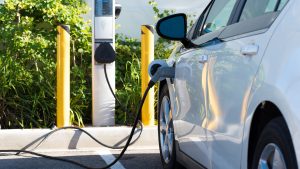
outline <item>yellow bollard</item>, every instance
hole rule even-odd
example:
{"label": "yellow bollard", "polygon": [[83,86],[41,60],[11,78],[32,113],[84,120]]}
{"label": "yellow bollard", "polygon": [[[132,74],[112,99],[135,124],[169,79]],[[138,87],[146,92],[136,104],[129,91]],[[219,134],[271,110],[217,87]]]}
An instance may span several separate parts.
{"label": "yellow bollard", "polygon": [[70,124],[70,30],[69,26],[64,25],[60,25],[56,28],[58,29],[57,44],[57,115],[56,113],[57,119],[57,127],[62,127],[71,125]]}
{"label": "yellow bollard", "polygon": [[[143,25],[141,29],[142,29],[141,44],[141,66],[142,86],[142,94],[144,93],[147,88],[150,77],[148,74],[148,66],[154,59],[154,36],[153,32],[154,32],[153,26],[147,25]],[[142,121],[145,126],[149,126],[154,125],[154,88],[152,88],[149,92],[142,109]]]}

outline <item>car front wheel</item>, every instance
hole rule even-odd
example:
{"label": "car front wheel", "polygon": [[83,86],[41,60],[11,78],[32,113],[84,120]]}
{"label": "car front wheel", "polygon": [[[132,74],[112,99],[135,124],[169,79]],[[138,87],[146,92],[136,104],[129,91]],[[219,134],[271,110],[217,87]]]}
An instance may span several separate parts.
{"label": "car front wheel", "polygon": [[160,153],[161,159],[163,166],[164,169],[171,169],[175,168],[176,162],[176,157],[174,141],[174,134],[173,121],[171,109],[171,105],[168,88],[167,85],[164,85],[160,93],[158,111],[159,109],[158,116],[158,131],[159,143]]}

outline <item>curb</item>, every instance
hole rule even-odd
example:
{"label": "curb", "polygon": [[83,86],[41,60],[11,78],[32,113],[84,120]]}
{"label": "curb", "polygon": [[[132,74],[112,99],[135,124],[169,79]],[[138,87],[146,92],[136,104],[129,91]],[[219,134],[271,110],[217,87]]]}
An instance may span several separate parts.
{"label": "curb", "polygon": [[[0,130],[0,149],[4,150],[5,149],[21,149],[32,150],[36,148],[40,151],[41,150],[47,150],[78,149],[95,149],[104,148],[86,135],[86,134],[76,130],[71,129],[58,131],[59,132],[52,134],[48,139],[43,140],[47,134],[53,130],[47,129],[12,129],[10,130]],[[124,145],[127,140],[129,134],[131,130],[131,127],[91,127],[89,128],[83,128],[97,139],[105,144],[113,146],[119,146]],[[157,126],[152,127],[144,127],[143,132],[141,136],[137,142],[129,147],[129,149],[158,149],[158,141]],[[139,132],[136,133],[133,138],[133,140],[138,136]]]}

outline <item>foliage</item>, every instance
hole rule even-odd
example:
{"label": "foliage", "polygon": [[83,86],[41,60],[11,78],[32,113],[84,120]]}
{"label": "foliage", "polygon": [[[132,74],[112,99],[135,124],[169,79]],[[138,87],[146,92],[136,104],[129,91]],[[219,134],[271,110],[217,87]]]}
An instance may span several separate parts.
{"label": "foliage", "polygon": [[[116,65],[116,92],[117,96],[122,104],[121,106],[117,104],[116,109],[116,124],[128,124],[133,121],[140,98],[141,88],[140,66],[141,50],[141,44],[137,40],[133,38],[129,38],[122,35],[116,35],[116,50],[117,54]],[[122,105],[126,108],[127,112],[123,112]]]}
{"label": "foliage", "polygon": [[155,14],[155,17],[157,20],[163,18],[172,14],[176,11],[171,9],[169,10],[164,9],[162,12],[158,7],[158,5],[156,1],[155,0],[151,0],[147,3],[149,3],[149,5],[151,5],[153,10]]}
{"label": "foliage", "polygon": [[[2,128],[20,128],[51,127],[55,124],[56,106],[55,85],[56,87],[56,37],[57,33],[56,28],[58,24],[62,23],[70,25],[71,29],[71,55],[72,59],[71,72],[71,120],[74,125],[82,125],[91,121],[91,76],[91,29],[88,23],[84,21],[81,17],[88,9],[85,3],[81,0],[6,0],[5,5],[0,5],[0,87],[0,124]],[[117,95],[123,105],[126,105],[128,112],[123,112],[120,106],[116,106],[116,124],[130,124],[133,120],[141,94],[140,61],[140,43],[135,39],[129,38],[122,35],[116,35],[116,49],[118,57],[116,63],[116,87]],[[169,42],[160,38],[156,41],[155,48],[155,58],[167,58],[170,54]],[[157,4],[153,0],[152,5],[158,19],[170,14],[174,12],[166,10],[162,12],[157,8]]]}
{"label": "foliage", "polygon": [[[116,124],[131,124],[135,116],[139,102],[141,98],[141,69],[140,71],[141,63],[140,64],[141,56],[141,46],[140,42],[136,39],[127,37],[123,35],[116,35],[116,50],[117,54],[116,67],[116,90],[117,96],[122,104],[126,106],[127,112],[123,112],[122,106],[116,105]],[[155,59],[165,59],[169,57],[171,52],[170,46],[174,44],[161,38],[158,38],[155,44]],[[165,10],[161,12],[158,7],[156,1],[152,0],[148,2],[152,7],[155,14],[155,18],[158,19],[169,15],[175,12],[172,10]],[[157,87],[156,85],[155,90],[157,96]],[[155,104],[158,103],[156,99]]]}
{"label": "foliage", "polygon": [[[117,54],[116,67],[116,90],[117,96],[122,104],[126,106],[127,112],[123,112],[122,106],[118,105],[116,107],[116,124],[130,124],[133,122],[138,105],[141,98],[141,55],[141,43],[136,39],[127,37],[123,35],[116,35],[116,50]],[[170,43],[159,37],[155,44],[155,51],[154,53],[155,59],[165,59],[169,57],[171,53]],[[155,93],[157,96],[157,86],[155,86]],[[157,105],[157,99],[154,104]],[[156,107],[155,110],[156,113]]]}
{"label": "foliage", "polygon": [[[131,125],[136,115],[137,107],[141,98],[141,61],[141,43],[136,39],[127,37],[123,35],[116,35],[116,50],[117,54],[116,67],[116,90],[117,96],[120,101],[122,105],[117,104],[116,109],[116,124],[126,124]],[[155,59],[164,59],[169,57],[171,51],[165,46],[167,44],[163,41],[158,41],[155,45]],[[157,96],[157,86],[155,86],[155,92]],[[127,111],[124,112],[124,106]],[[156,106],[157,101],[155,101]]]}
{"label": "foliage", "polygon": [[[117,54],[116,67],[116,90],[117,96],[123,106],[126,106],[127,112],[123,112],[122,106],[118,105],[116,107],[116,124],[131,124],[133,121],[136,114],[138,104],[141,98],[141,46],[140,42],[136,39],[127,37],[123,35],[116,35],[116,50]],[[155,45],[155,59],[165,58],[169,57],[171,51],[166,47],[166,43],[163,41],[157,41]]]}
{"label": "foliage", "polygon": [[71,110],[72,123],[78,125],[83,125],[83,121],[82,117],[86,112],[90,112],[91,94],[90,79],[91,47],[90,43],[91,39],[91,29],[85,21],[81,17],[88,9],[85,3],[81,0],[6,0],[4,5],[0,5],[0,74],[0,120],[2,128],[51,127],[55,123],[56,104],[55,88],[56,84],[56,39],[57,33],[56,28],[59,23],[70,25],[71,29],[71,55],[72,59],[71,72]]}

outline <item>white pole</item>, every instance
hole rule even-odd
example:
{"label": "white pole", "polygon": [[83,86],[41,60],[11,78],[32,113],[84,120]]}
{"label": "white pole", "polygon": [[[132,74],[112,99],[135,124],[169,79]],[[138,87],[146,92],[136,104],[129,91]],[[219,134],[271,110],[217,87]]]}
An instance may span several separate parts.
{"label": "white pole", "polygon": [[[105,78],[104,69],[104,65],[96,62],[94,58],[95,50],[101,43],[106,42],[111,43],[114,48],[115,38],[115,7],[114,5],[116,0],[112,0],[112,15],[108,16],[98,17],[93,16],[93,37],[92,70],[92,81],[93,109],[92,116],[93,126],[111,126],[115,125],[115,100],[108,86],[107,82]],[[109,80],[114,91],[115,89],[115,63],[110,63],[112,64],[107,64],[107,71]],[[93,10],[95,10],[95,0],[93,0]],[[98,2],[102,2],[104,0],[98,0]],[[95,11],[92,12],[95,14]]]}

